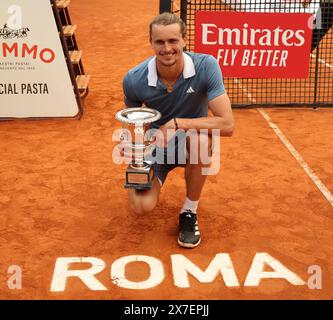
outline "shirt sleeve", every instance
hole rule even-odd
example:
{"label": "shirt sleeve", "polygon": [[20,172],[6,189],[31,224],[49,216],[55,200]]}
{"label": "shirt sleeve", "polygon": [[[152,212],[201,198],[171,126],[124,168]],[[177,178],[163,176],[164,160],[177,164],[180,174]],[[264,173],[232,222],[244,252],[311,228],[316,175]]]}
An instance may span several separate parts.
{"label": "shirt sleeve", "polygon": [[132,81],[130,73],[127,73],[124,78],[123,80],[123,84],[124,102],[127,107],[141,107],[142,105],[142,101],[139,100],[136,95],[132,84]]}
{"label": "shirt sleeve", "polygon": [[208,101],[209,101],[217,97],[226,93],[225,87],[224,86],[222,73],[219,65],[216,59],[212,56],[208,56],[207,58],[206,65],[207,87],[207,93]]}

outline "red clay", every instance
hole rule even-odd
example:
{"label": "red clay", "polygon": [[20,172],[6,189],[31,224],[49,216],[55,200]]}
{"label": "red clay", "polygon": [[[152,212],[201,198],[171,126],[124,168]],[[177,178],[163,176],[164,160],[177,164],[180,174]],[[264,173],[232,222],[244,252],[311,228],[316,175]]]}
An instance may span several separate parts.
{"label": "red clay", "polygon": [[[179,248],[176,241],[178,212],[185,196],[182,168],[171,173],[163,189],[160,203],[155,211],[149,215],[136,216],[127,207],[126,191],[123,187],[125,167],[112,163],[113,131],[121,125],[114,120],[115,112],[122,108],[122,77],[127,70],[152,54],[149,47],[147,31],[148,24],[158,11],[158,0],[119,1],[99,0],[98,5],[86,0],[73,0],[70,9],[72,19],[78,26],[77,37],[87,72],[92,75],[89,95],[85,101],[85,114],[81,120],[16,121],[0,123],[2,157],[0,161],[0,250],[1,254],[0,277],[0,299],[281,299],[333,299],[333,257],[333,209],[274,133],[256,109],[234,111],[237,127],[234,137],[221,139],[221,170],[218,175],[209,177],[199,206],[199,221],[203,236],[202,244],[192,251]],[[268,113],[326,186],[333,192],[333,156],[332,133],[333,110],[278,110],[270,109]],[[202,284],[190,276],[191,289],[179,289],[173,283],[170,254],[183,254],[204,270],[217,253],[230,253],[241,288],[227,288],[220,276],[211,284]],[[158,287],[146,290],[129,290],[113,285],[110,276],[110,267],[116,259],[131,255],[149,255],[163,262],[166,277]],[[248,288],[243,285],[254,255],[259,252],[268,253],[298,275],[306,282],[309,276],[307,270],[310,265],[319,264],[323,271],[323,289],[311,290],[306,286],[293,286],[285,280],[271,279],[262,281],[258,287]],[[65,292],[53,293],[49,291],[57,257],[96,257],[106,261],[107,268],[97,277],[109,290],[101,292],[92,292],[78,279],[69,279]],[[23,268],[23,290],[8,290],[7,285],[7,267],[13,263]],[[126,276],[133,281],[143,281],[150,275],[145,265],[136,262],[126,268]]]}

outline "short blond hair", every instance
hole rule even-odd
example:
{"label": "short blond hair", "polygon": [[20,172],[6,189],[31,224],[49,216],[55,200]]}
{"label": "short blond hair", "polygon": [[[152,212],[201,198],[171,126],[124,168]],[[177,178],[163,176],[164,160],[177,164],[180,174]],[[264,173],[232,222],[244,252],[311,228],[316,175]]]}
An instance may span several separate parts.
{"label": "short blond hair", "polygon": [[169,12],[165,12],[161,14],[160,14],[154,18],[151,22],[149,26],[149,33],[150,41],[152,38],[152,29],[153,25],[161,25],[165,26],[174,24],[178,24],[180,27],[180,32],[183,38],[186,36],[186,28],[185,24],[181,18],[174,14]]}

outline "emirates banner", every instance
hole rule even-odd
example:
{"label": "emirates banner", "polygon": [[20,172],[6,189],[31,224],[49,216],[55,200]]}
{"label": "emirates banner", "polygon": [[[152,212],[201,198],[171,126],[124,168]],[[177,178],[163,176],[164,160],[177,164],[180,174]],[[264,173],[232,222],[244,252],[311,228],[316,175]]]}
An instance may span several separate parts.
{"label": "emirates banner", "polygon": [[218,60],[224,76],[228,77],[249,78],[307,78],[309,74],[310,54],[312,37],[313,15],[309,13],[294,13],[290,14],[282,13],[229,12],[219,12],[197,11],[195,25],[195,52],[210,54]]}
{"label": "emirates banner", "polygon": [[40,0],[29,1],[25,0],[1,0],[0,5],[0,118],[10,117],[17,118],[42,117],[72,117],[78,114],[79,110],[73,89],[51,5],[50,1]]}

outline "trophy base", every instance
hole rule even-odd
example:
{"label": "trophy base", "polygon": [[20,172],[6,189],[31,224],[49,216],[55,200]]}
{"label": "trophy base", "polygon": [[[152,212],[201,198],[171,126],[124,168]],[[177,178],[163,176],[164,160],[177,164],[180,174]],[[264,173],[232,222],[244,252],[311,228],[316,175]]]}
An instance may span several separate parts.
{"label": "trophy base", "polygon": [[152,166],[147,164],[144,167],[140,168],[133,167],[129,165],[126,171],[126,182],[124,186],[124,187],[129,189],[144,190],[148,190],[152,189],[153,180],[154,176],[154,171]]}

